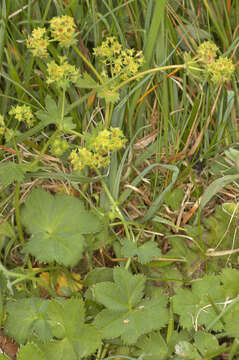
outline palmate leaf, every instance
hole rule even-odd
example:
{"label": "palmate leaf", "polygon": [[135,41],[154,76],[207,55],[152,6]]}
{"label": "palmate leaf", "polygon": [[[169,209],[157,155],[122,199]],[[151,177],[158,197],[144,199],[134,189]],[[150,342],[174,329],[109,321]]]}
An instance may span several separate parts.
{"label": "palmate leaf", "polygon": [[159,329],[166,324],[168,317],[168,313],[166,309],[166,304],[167,300],[164,296],[150,300],[142,300],[144,287],[146,279],[143,275],[132,275],[127,270],[119,268],[114,268],[114,283],[110,282],[105,282],[99,283],[93,286],[92,290],[96,300],[101,303],[107,308],[102,311],[96,316],[94,324],[101,332],[103,337],[108,338],[113,338],[121,336],[122,339],[125,344],[133,344],[137,341],[138,337],[155,329]]}
{"label": "palmate leaf", "polygon": [[3,186],[7,186],[16,181],[22,182],[24,178],[24,166],[21,164],[17,164],[11,161],[8,161],[8,162],[0,164],[0,182]]}
{"label": "palmate leaf", "polygon": [[165,360],[169,358],[169,356],[168,351],[169,353],[168,347],[160,332],[156,332],[149,335],[145,335],[140,338],[137,345],[141,350],[140,356],[142,353],[143,355],[143,359],[146,360]]}
{"label": "palmate leaf", "polygon": [[17,360],[30,360],[28,359],[35,360],[48,360],[49,358],[45,356],[36,344],[30,344],[30,343],[21,347],[18,352]]}
{"label": "palmate leaf", "polygon": [[[58,104],[48,95],[46,97],[45,103],[46,107],[46,111],[40,110],[36,112],[36,116],[41,120],[45,122],[50,124],[54,123],[58,125],[59,129],[64,131],[70,130],[75,128],[76,126],[72,121],[72,117],[68,117],[64,116],[63,120],[62,117],[62,100],[60,100]],[[67,113],[67,106],[65,106],[65,110],[64,115],[68,114]]]}
{"label": "palmate leaf", "polygon": [[194,344],[203,356],[207,357],[209,354],[219,350],[220,348],[218,341],[215,335],[206,332],[200,331],[199,331],[195,334],[194,339],[195,343]]}
{"label": "palmate leaf", "polygon": [[45,122],[54,123],[56,123],[60,121],[61,119],[61,113],[60,109],[57,105],[54,99],[53,99],[48,95],[47,94],[45,101],[46,109],[47,111],[40,110],[36,112],[36,116],[41,120]]}
{"label": "palmate leaf", "polygon": [[53,336],[47,313],[48,303],[46,300],[32,297],[33,298],[22,299],[15,301],[9,301],[6,306],[6,311],[8,315],[5,325],[5,331],[9,336],[14,338],[17,343],[25,343],[29,337],[35,334],[40,340],[45,341],[50,340]]}
{"label": "palmate leaf", "polygon": [[161,256],[161,252],[157,245],[157,243],[153,241],[148,241],[141,245],[139,245],[136,243],[125,239],[121,242],[123,246],[122,246],[121,250],[122,254],[125,257],[132,257],[137,256],[140,263],[145,264],[149,263],[153,258],[159,257]]}
{"label": "palmate leaf", "polygon": [[[176,294],[173,299],[173,304],[174,310],[180,317],[180,324],[186,329],[190,330],[196,326],[207,326],[215,319],[217,315],[211,303],[211,299],[215,304],[225,302],[225,294],[222,287],[220,283],[220,276],[210,275],[204,277],[204,278],[194,282],[191,290],[182,288],[178,289]],[[216,331],[222,330],[223,326],[221,322],[219,321],[214,324],[212,329]]]}
{"label": "palmate leaf", "polygon": [[77,360],[82,357],[85,357],[93,353],[98,347],[100,345],[101,339],[99,332],[96,328],[90,325],[84,324],[85,313],[84,304],[82,300],[78,298],[73,298],[69,300],[63,299],[50,301],[49,308],[49,317],[54,323],[60,325],[64,331],[59,334],[55,333],[55,337],[59,339],[43,344],[38,344],[39,348],[47,355],[47,359],[56,360]]}
{"label": "palmate leaf", "polygon": [[175,351],[179,358],[191,360],[198,360],[202,359],[197,350],[193,345],[186,341],[180,341],[175,347]]}
{"label": "palmate leaf", "polygon": [[229,336],[232,337],[238,338],[239,330],[239,303],[237,302],[236,304],[231,307],[229,311],[223,316],[223,319],[225,323],[225,329]]}
{"label": "palmate leaf", "polygon": [[66,266],[74,266],[81,258],[84,247],[84,234],[96,232],[100,230],[100,220],[90,212],[85,210],[82,202],[71,196],[59,194],[54,196],[42,189],[34,189],[27,199],[21,213],[21,220],[28,233],[33,234],[24,249],[24,252],[32,254],[40,261],[47,262],[51,262],[55,261]]}
{"label": "palmate leaf", "polygon": [[225,296],[228,297],[233,298],[239,295],[239,271],[235,269],[230,268],[226,268],[222,270],[221,278],[222,282],[224,291],[225,291]]}
{"label": "palmate leaf", "polygon": [[35,360],[77,360],[83,357],[86,357],[94,352],[100,346],[101,338],[99,331],[93,326],[84,323],[85,319],[85,310],[83,301],[79,298],[46,300],[37,298],[31,298],[8,302],[6,310],[8,314],[5,326],[5,332],[11,336],[19,343],[25,343],[28,339],[33,339],[34,343],[22,346],[19,352],[18,360],[26,360],[30,359]]}
{"label": "palmate leaf", "polygon": [[93,292],[97,301],[103,304],[107,308],[111,310],[122,311],[127,311],[129,307],[136,306],[142,297],[146,279],[144,275],[136,275],[134,276],[124,269],[116,267],[113,272],[114,283],[112,282],[105,282],[96,284],[93,288]]}

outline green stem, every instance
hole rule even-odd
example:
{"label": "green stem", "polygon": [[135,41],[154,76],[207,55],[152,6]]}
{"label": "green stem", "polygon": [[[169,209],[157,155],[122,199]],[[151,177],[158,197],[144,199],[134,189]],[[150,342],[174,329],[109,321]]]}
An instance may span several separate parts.
{"label": "green stem", "polygon": [[[105,191],[110,201],[113,208],[114,209],[116,210],[117,214],[121,221],[124,227],[127,239],[130,240],[131,240],[131,237],[128,228],[127,223],[122,214],[116,202],[113,198],[103,178],[100,179],[100,180]],[[101,176],[100,171],[99,173],[98,169],[95,169],[95,170],[99,176]]]}
{"label": "green stem", "polygon": [[67,132],[78,136],[84,139],[86,137],[84,135],[74,130],[67,130]]}
{"label": "green stem", "polygon": [[[132,241],[130,233],[128,227],[127,222],[121,212],[118,206],[116,201],[113,198],[103,178],[100,179],[102,180],[100,180],[105,192],[109,199],[111,203],[112,207],[117,213],[117,214],[123,225],[125,232],[126,238],[130,241]],[[130,265],[132,259],[130,258],[129,257],[125,265],[125,269],[128,269]],[[99,176],[101,176],[100,171],[99,173],[98,169],[95,169],[95,170]]]}
{"label": "green stem", "polygon": [[38,278],[30,276],[26,276],[21,279],[17,279],[15,280],[10,284],[13,286],[17,284],[22,282],[23,280],[27,281],[25,280],[30,280],[35,281],[39,283],[44,287],[45,287],[51,296],[54,297],[56,296],[55,291],[51,289],[51,287],[44,281],[40,278]]}
{"label": "green stem", "polygon": [[105,114],[105,125],[107,129],[110,125],[111,120],[110,115],[110,104],[108,103],[106,103]]}
{"label": "green stem", "polygon": [[[19,202],[20,196],[20,192],[21,182],[17,181],[15,189],[15,216],[18,233],[22,246],[24,246],[25,242],[24,236],[20,219],[20,200]],[[21,156],[17,147],[17,145],[15,139],[14,140],[14,145],[16,153],[18,159],[18,163],[21,164],[22,162]]]}
{"label": "green stem", "polygon": [[94,67],[86,58],[81,52],[76,45],[73,45],[73,48],[86,64],[92,71],[96,76],[102,85],[103,83],[104,85],[104,82],[102,78],[95,68]]}
{"label": "green stem", "polygon": [[46,143],[43,148],[38,157],[38,158],[34,159],[36,160],[34,161],[29,165],[28,170],[29,171],[35,167],[40,161],[44,155],[46,153],[47,149],[51,143],[59,133],[60,131],[58,128],[51,136]]}
{"label": "green stem", "polygon": [[19,182],[16,183],[15,194],[15,214],[16,222],[18,233],[22,246],[24,246],[25,242],[24,236],[20,219],[20,204],[19,200],[20,196],[20,189],[21,183]]}
{"label": "green stem", "polygon": [[42,272],[50,271],[55,269],[55,266],[49,266],[39,269],[35,271],[32,270],[32,271],[33,274],[27,274],[27,275],[25,274],[17,273],[13,271],[7,270],[0,262],[0,270],[7,276],[5,277],[11,278],[11,277],[24,279],[29,278],[33,277],[31,276],[34,274],[34,275],[36,275]]}
{"label": "green stem", "polygon": [[64,87],[63,89],[62,96],[62,104],[61,119],[61,127],[63,127],[64,116],[65,108],[65,95],[66,91]]}
{"label": "green stem", "polygon": [[[101,183],[110,201],[113,208],[117,213],[117,214],[123,225],[125,232],[126,237],[129,241],[133,241],[131,239],[131,237],[126,220],[124,218],[116,202],[113,198],[103,178],[101,178]],[[131,262],[131,258],[128,258],[128,259],[125,265],[125,269],[128,269],[129,267]],[[95,169],[97,173],[100,177],[101,174],[100,173],[97,169]]]}
{"label": "green stem", "polygon": [[[168,70],[173,69],[184,69],[189,65],[183,64],[179,65],[169,65],[155,68],[144,71],[135,75],[128,79],[124,81],[113,89],[116,91],[132,81],[141,77],[148,74],[156,72]],[[198,71],[198,68],[194,68],[190,67],[190,69],[197,69]]]}
{"label": "green stem", "polygon": [[109,350],[110,344],[107,344],[103,346],[102,354],[101,355],[100,359],[104,360],[107,352]]}

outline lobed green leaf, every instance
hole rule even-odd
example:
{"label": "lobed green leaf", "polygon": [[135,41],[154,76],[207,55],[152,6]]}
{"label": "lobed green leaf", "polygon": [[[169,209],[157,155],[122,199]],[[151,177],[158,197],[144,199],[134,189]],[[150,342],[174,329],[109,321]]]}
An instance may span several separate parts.
{"label": "lobed green leaf", "polygon": [[74,266],[81,258],[84,247],[84,239],[83,234],[96,232],[100,230],[100,220],[91,212],[85,210],[82,202],[76,198],[71,196],[59,194],[55,196],[39,188],[32,191],[25,203],[21,212],[21,220],[28,233],[33,234],[24,249],[24,253],[30,253],[36,257],[39,261],[47,262],[51,262],[55,261],[66,266]]}

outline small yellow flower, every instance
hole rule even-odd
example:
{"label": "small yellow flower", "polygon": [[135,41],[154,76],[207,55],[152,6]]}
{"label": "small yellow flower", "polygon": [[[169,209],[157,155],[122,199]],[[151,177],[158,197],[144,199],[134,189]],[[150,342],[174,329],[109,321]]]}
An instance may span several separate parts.
{"label": "small yellow flower", "polygon": [[64,139],[60,137],[55,139],[51,146],[51,153],[56,156],[61,156],[69,147],[69,146],[68,142]]}
{"label": "small yellow flower", "polygon": [[72,17],[66,15],[58,17],[55,17],[50,20],[50,27],[53,40],[59,42],[60,46],[64,47],[68,47],[67,48],[76,43],[76,38],[77,34],[76,30],[76,26]]}
{"label": "small yellow flower", "polygon": [[[115,37],[108,37],[100,46],[94,49],[94,55],[100,57],[101,62],[106,68],[110,69],[111,75],[112,77],[116,77],[120,75],[121,79],[125,80],[136,74],[143,63],[144,59],[142,51],[138,51],[137,53],[135,49],[123,49],[121,44],[117,40]],[[100,97],[105,97],[105,99],[109,98],[109,103],[111,95],[114,102],[116,101],[116,93],[107,94],[108,89],[104,89],[98,93]],[[102,73],[106,74],[103,77],[107,79],[108,75],[107,72],[103,69]]]}
{"label": "small yellow flower", "polygon": [[16,106],[11,108],[10,112],[9,110],[9,115],[14,116],[17,121],[20,122],[24,122],[26,123],[28,127],[30,127],[34,125],[35,119],[32,113],[30,106],[24,105],[18,105]]}
{"label": "small yellow flower", "polygon": [[39,40],[43,38],[46,33],[46,29],[44,28],[38,28],[40,27],[33,29],[32,34],[32,38],[35,40]]}
{"label": "small yellow flower", "polygon": [[47,48],[49,44],[49,40],[46,34],[46,29],[44,28],[37,28],[33,30],[31,36],[28,37],[27,42],[27,48],[29,48],[34,56],[41,57],[39,58],[44,58],[48,57],[48,55]]}
{"label": "small yellow flower", "polygon": [[218,59],[213,62],[209,63],[207,68],[209,74],[211,78],[211,81],[218,84],[226,82],[229,82],[235,69],[235,67],[231,60],[225,57],[219,57]]}
{"label": "small yellow flower", "polygon": [[120,149],[125,146],[126,140],[122,131],[118,128],[111,128],[109,129],[105,129],[98,131],[98,129],[94,129],[93,134],[85,134],[85,147],[76,149],[72,151],[69,158],[74,169],[79,172],[83,170],[85,166],[87,166],[93,169],[97,169],[108,166],[110,162],[110,156],[112,152]]}
{"label": "small yellow flower", "polygon": [[198,46],[197,51],[197,53],[201,61],[208,64],[212,62],[213,62],[216,57],[216,54],[218,50],[218,47],[213,43],[209,41],[206,41],[204,42]]}
{"label": "small yellow flower", "polygon": [[79,70],[73,65],[72,65],[67,62],[65,57],[61,57],[60,60],[60,65],[58,65],[55,61],[51,61],[51,62],[47,64],[47,70],[48,74],[47,83],[49,84],[54,83],[58,86],[63,88],[67,88],[71,82],[75,84],[78,80],[80,76]]}

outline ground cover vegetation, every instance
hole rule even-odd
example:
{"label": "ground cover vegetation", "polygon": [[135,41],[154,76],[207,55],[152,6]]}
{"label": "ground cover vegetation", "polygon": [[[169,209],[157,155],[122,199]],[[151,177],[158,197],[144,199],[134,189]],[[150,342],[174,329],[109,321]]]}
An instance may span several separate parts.
{"label": "ground cover vegetation", "polygon": [[238,124],[239,108],[238,85],[239,4],[237,0],[108,0],[28,0],[1,0],[0,19],[0,235],[0,336],[1,360],[28,360],[127,359],[131,360],[198,359],[239,359],[239,303],[238,232],[239,210],[238,199],[239,167]]}

